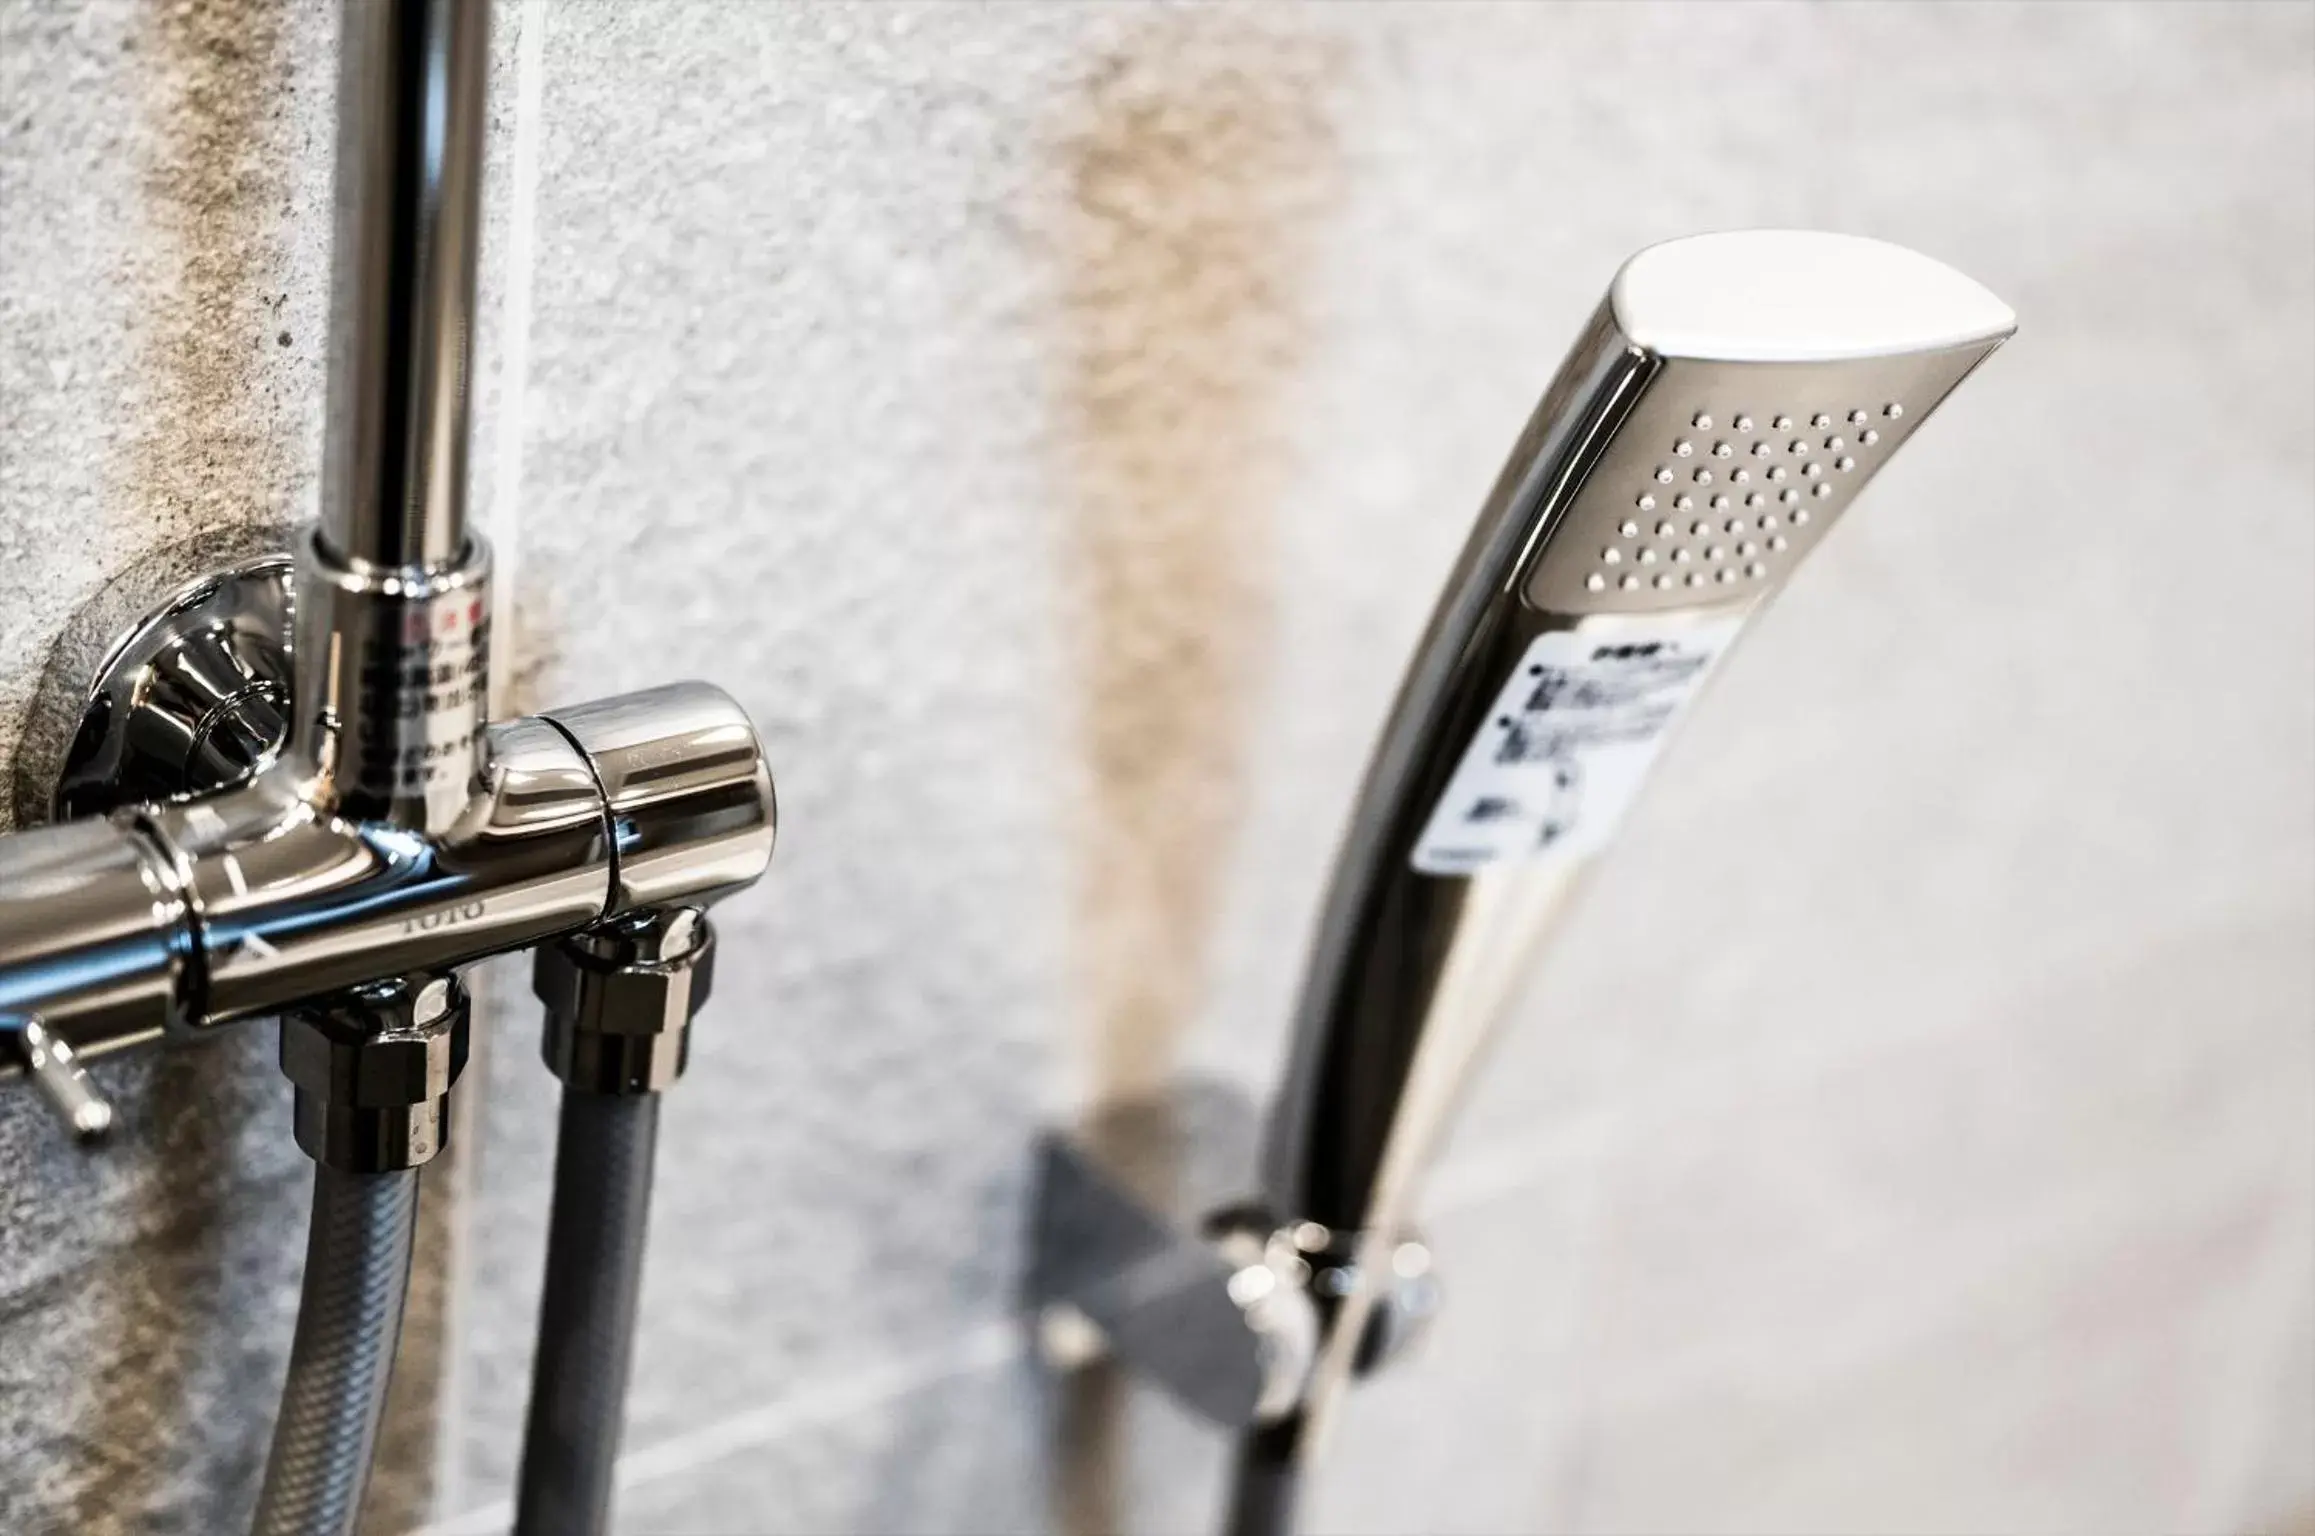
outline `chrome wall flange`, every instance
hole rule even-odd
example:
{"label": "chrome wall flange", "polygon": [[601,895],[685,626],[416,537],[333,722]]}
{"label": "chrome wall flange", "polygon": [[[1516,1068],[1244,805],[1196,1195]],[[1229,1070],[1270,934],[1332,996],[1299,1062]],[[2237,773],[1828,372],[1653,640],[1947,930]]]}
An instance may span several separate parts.
{"label": "chrome wall flange", "polygon": [[100,815],[128,805],[179,801],[233,786],[253,776],[274,758],[286,737],[292,702],[291,635],[294,604],[290,557],[268,553],[184,584],[113,642],[85,687],[78,721],[55,782],[50,810],[57,821]]}

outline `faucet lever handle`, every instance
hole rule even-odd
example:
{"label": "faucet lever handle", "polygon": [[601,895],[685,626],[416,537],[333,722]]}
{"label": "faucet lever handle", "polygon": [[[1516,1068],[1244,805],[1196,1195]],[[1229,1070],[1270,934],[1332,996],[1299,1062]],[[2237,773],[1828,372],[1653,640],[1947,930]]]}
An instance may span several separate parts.
{"label": "faucet lever handle", "polygon": [[15,1024],[16,1041],[35,1084],[78,1141],[93,1142],[105,1137],[115,1119],[111,1105],[98,1093],[70,1044],[51,1033],[35,1019],[23,1019]]}

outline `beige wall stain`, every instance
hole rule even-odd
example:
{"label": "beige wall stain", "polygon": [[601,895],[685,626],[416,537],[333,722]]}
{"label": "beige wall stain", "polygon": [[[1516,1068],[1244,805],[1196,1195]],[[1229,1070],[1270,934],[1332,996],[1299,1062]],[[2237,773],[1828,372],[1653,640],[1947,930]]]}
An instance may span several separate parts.
{"label": "beige wall stain", "polygon": [[[150,133],[143,208],[156,234],[129,275],[148,306],[140,368],[122,403],[134,438],[111,510],[120,522],[106,542],[129,556],[256,517],[268,488],[296,475],[296,442],[262,401],[259,346],[280,344],[265,323],[278,303],[264,286],[279,266],[280,155],[267,126],[288,84],[281,0],[186,0],[153,6],[129,47]],[[151,1282],[145,1264],[107,1266],[99,1282],[102,1335],[151,1347],[105,1355],[74,1430],[85,1453],[72,1503],[71,1529],[89,1533],[136,1532],[168,1495],[169,1461],[153,1453],[152,1436],[191,1406],[196,1355],[169,1342],[181,1330],[215,1324]],[[166,1170],[143,1184],[138,1228],[161,1230],[185,1271],[204,1272],[223,1258],[229,1187],[208,1171],[229,1160],[228,1129],[201,1109],[227,1100],[221,1075],[237,1065],[226,1052],[193,1049],[164,1053],[119,1114],[142,1129],[138,1139],[174,1148]]]}
{"label": "beige wall stain", "polygon": [[[1210,936],[1248,790],[1247,729],[1266,672],[1275,586],[1274,503],[1292,466],[1291,407],[1309,341],[1303,284],[1341,180],[1326,96],[1343,58],[1327,43],[1215,11],[1176,11],[1139,30],[1090,74],[1061,147],[1068,200],[1059,229],[1059,335],[1067,649],[1076,667],[1087,791],[1078,835],[1076,957],[1087,1109],[1156,1097],[1169,1080],[1204,997]],[[1114,1367],[1101,1363],[1068,1377],[1052,1407],[1053,1520],[1071,1533],[1113,1532],[1121,1522],[1128,1391]]]}
{"label": "beige wall stain", "polygon": [[[328,93],[331,83],[293,67],[287,0],[181,0],[152,7],[126,49],[150,128],[141,204],[153,236],[128,275],[146,307],[137,372],[121,402],[131,441],[109,506],[118,523],[105,536],[137,583],[163,587],[257,544],[275,546],[313,469],[305,390],[320,390],[323,336],[296,334],[283,279],[293,218],[326,217],[326,208],[291,208],[292,154],[283,123],[297,91]],[[154,1430],[193,1405],[198,1354],[169,1343],[185,1330],[215,1328],[238,1309],[230,1295],[191,1310],[136,1261],[99,1277],[100,1335],[139,1347],[110,1350],[97,1365],[71,1433],[82,1454],[69,1498],[75,1531],[137,1531],[168,1496],[177,1469],[151,1449]],[[246,1068],[246,1056],[191,1048],[162,1055],[119,1110],[148,1139],[174,1147],[168,1168],[145,1184],[137,1226],[162,1232],[176,1263],[161,1273],[203,1272],[222,1259],[230,1189],[209,1171],[230,1162],[229,1129],[205,1108],[229,1099],[221,1074]],[[447,1165],[430,1181],[438,1197],[426,1203],[403,1348],[363,1528],[402,1531],[423,1518],[430,1496],[434,1403],[442,1382],[449,1186]],[[265,1421],[248,1425],[245,1473],[263,1461]],[[309,366],[284,370],[280,355],[302,353]],[[123,1146],[109,1156],[139,1156],[144,1148]]]}
{"label": "beige wall stain", "polygon": [[1309,337],[1302,286],[1340,180],[1325,96],[1341,57],[1325,43],[1210,11],[1166,15],[1103,61],[1087,82],[1061,149],[1069,198],[1058,241],[1064,545],[1070,599],[1066,645],[1077,666],[1088,795],[1078,871],[1079,957],[1091,1099],[1138,1097],[1164,1082],[1201,1002],[1208,934],[1249,780],[1243,739],[1266,667],[1274,584],[1273,503],[1291,467],[1290,405]]}
{"label": "beige wall stain", "polygon": [[146,102],[156,128],[143,192],[155,236],[142,286],[149,309],[141,385],[132,415],[137,445],[117,507],[131,540],[150,545],[229,523],[283,516],[284,506],[313,469],[293,415],[281,409],[266,353],[297,348],[318,357],[322,337],[298,337],[286,321],[287,294],[275,284],[286,260],[283,208],[291,189],[280,121],[294,92],[328,92],[330,82],[297,78],[290,66],[284,26],[288,0],[177,0],[152,6],[141,38]]}

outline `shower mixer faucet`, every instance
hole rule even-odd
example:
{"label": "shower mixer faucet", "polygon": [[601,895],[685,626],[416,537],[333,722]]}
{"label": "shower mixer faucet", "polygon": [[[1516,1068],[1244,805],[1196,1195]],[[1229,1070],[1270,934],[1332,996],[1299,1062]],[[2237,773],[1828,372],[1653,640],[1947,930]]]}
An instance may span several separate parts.
{"label": "shower mixer faucet", "polygon": [[465,519],[465,460],[488,6],[481,0],[350,0],[342,38],[340,187],[321,519],[297,534],[294,551],[209,574],[119,639],[93,681],[57,800],[75,819],[0,837],[0,1015],[28,1036],[9,1073],[42,1054],[41,1081],[78,1096],[87,1060],[166,1037],[188,1038],[365,983],[459,966],[645,908],[703,904],[755,881],[768,864],[775,811],[768,769],[748,716],[718,688],[686,682],[514,721],[487,720],[491,633],[490,548]]}
{"label": "shower mixer faucet", "polygon": [[1095,1334],[1113,1354],[1242,1435],[1228,1528],[1238,1536],[1274,1536],[1291,1528],[1296,1487],[1347,1384],[1389,1354],[1437,1295],[1413,1223],[1416,1192],[1533,947],[1617,832],[1673,728],[1736,641],[1922,420],[2014,330],[2009,308],[1969,278],[1911,250],[1853,236],[1765,230],[1699,236],[1650,247],[1627,262],[1529,421],[1445,585],[1372,758],[1322,910],[1254,1192],[1204,1220],[1147,1196],[1148,1181],[1098,1135],[1049,1142],[1028,1296],[1065,1335]]}
{"label": "shower mixer faucet", "polygon": [[[0,1076],[27,1070],[78,1136],[101,1136],[115,1119],[84,1070],[92,1058],[278,1014],[297,1142],[316,1162],[312,1232],[289,1378],[254,1529],[314,1536],[352,1530],[390,1367],[415,1224],[416,1172],[446,1145],[449,1094],[467,1055],[468,1001],[455,971],[489,955],[539,946],[548,1062],[567,1084],[557,1181],[556,1254],[581,1253],[551,1276],[527,1491],[559,1532],[601,1529],[623,1388],[658,1093],[679,1074],[714,949],[704,908],[762,876],[774,845],[774,793],[762,746],[744,710],[712,685],[680,682],[525,718],[490,721],[491,560],[464,506],[489,27],[488,0],[347,0],[342,13],[333,309],[320,515],[290,551],[211,573],[178,592],[116,641],[80,695],[84,708],[56,788],[57,823],[0,836],[0,1033]],[[616,1202],[598,1203],[606,1148],[620,1178]]]}

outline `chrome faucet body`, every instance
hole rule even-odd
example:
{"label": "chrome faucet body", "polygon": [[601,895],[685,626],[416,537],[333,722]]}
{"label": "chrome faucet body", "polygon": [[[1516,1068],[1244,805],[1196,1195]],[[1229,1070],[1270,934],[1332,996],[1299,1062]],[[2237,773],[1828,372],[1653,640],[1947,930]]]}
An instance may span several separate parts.
{"label": "chrome faucet body", "polygon": [[684,683],[486,729],[477,786],[438,832],[348,816],[332,806],[331,781],[293,751],[242,787],[182,804],[140,807],[0,838],[0,1015],[33,1018],[84,1059],[170,1034],[192,1034],[365,982],[452,967],[569,932],[640,906],[710,901],[757,878],[768,861],[774,834],[774,794],[760,745],[743,711],[716,688]]}

